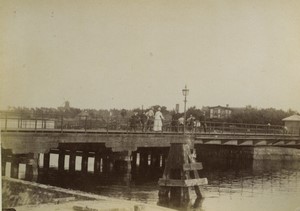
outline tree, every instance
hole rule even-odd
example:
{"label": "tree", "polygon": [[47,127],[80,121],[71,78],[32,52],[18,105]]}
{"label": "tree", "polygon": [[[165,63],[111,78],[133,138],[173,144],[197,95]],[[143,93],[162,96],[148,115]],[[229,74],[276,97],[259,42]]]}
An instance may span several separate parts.
{"label": "tree", "polygon": [[127,114],[127,110],[123,109],[122,109],[120,113],[123,119],[125,118]]}
{"label": "tree", "polygon": [[201,109],[197,109],[194,105],[193,107],[188,108],[186,114],[187,114],[187,118],[191,115],[193,115],[196,119],[200,120],[202,115],[202,113]]}
{"label": "tree", "polygon": [[225,120],[228,122],[242,123],[251,124],[266,124],[270,123],[272,125],[281,125],[283,124],[282,119],[286,117],[291,115],[290,111],[286,112],[282,110],[278,110],[274,108],[257,109],[250,106],[248,106],[244,109],[234,110],[233,111],[230,117]]}

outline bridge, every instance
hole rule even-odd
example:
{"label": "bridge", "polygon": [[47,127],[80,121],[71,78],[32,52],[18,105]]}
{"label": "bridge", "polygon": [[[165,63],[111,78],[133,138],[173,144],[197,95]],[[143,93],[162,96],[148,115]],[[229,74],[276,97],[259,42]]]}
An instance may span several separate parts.
{"label": "bridge", "polygon": [[7,129],[1,131],[2,148],[7,149],[11,149],[13,153],[19,154],[22,153],[42,153],[47,152],[51,149],[56,148],[61,144],[73,143],[90,144],[103,144],[108,148],[112,148],[112,151],[135,151],[139,147],[169,147],[172,142],[180,141],[184,137],[188,137],[194,144],[213,145],[255,146],[289,146],[296,147],[300,145],[300,136],[293,134],[267,133],[258,133],[257,131],[233,132],[210,132],[206,133],[200,132],[188,132],[184,134],[180,132],[172,132],[168,131],[156,132],[142,132],[116,131],[112,130],[108,131],[94,130],[78,130],[42,129]]}
{"label": "bridge", "polygon": [[291,134],[285,132],[282,126],[207,122],[206,128],[202,127],[187,128],[186,132],[179,127],[174,128],[169,124],[165,124],[161,132],[146,131],[139,127],[135,131],[126,125],[122,127],[112,127],[108,125],[96,128],[67,128],[62,126],[52,128],[42,127],[38,128],[38,120],[34,120],[30,128],[15,127],[17,128],[8,127],[7,121],[1,129],[2,171],[2,175],[9,175],[14,178],[19,178],[19,171],[21,163],[26,166],[26,172],[25,179],[36,181],[40,172],[47,172],[51,167],[51,159],[56,156],[58,161],[53,167],[61,171],[66,171],[76,173],[79,169],[76,166],[79,157],[81,163],[79,171],[85,173],[89,172],[88,166],[90,166],[89,162],[92,160],[93,164],[92,172],[96,174],[108,174],[113,169],[122,169],[122,175],[130,175],[133,170],[137,168],[148,169],[159,169],[156,171],[161,172],[164,167],[169,150],[171,144],[189,142],[194,150],[195,155],[201,161],[210,156],[215,157],[224,156],[228,159],[242,159],[246,158],[253,159],[255,147],[268,147],[273,146],[295,148],[300,148],[300,136],[296,133]]}
{"label": "bridge", "polygon": [[249,129],[249,125],[243,125],[246,127],[226,127],[209,129],[205,132],[201,132],[200,128],[194,128],[190,131],[184,133],[181,131],[175,132],[168,128],[159,132],[155,132],[149,131],[145,132],[141,131],[117,130],[108,130],[107,127],[98,130],[62,129],[45,129],[27,128],[1,129],[2,148],[10,149],[15,153],[22,153],[47,152],[52,148],[56,148],[60,144],[74,143],[89,144],[101,143],[115,151],[120,151],[129,150],[134,151],[139,147],[168,147],[172,143],[180,140],[184,138],[189,138],[194,144],[213,145],[255,146],[292,146],[296,147],[300,145],[300,136],[297,134],[289,134],[285,133],[280,130],[271,129],[262,131],[260,130]]}

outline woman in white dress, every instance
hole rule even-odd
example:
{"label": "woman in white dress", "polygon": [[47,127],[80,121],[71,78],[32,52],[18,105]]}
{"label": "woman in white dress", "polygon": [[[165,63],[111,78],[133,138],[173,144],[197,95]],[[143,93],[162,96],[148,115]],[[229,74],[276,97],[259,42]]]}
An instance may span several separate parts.
{"label": "woman in white dress", "polygon": [[153,130],[156,131],[162,131],[162,120],[164,120],[164,118],[160,110],[161,110],[159,106],[158,111],[156,111],[154,119],[154,125]]}

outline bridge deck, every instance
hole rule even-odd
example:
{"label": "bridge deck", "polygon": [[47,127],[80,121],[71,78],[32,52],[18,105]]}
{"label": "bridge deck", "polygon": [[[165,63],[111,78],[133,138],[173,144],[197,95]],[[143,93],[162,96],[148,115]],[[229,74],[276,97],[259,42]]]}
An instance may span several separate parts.
{"label": "bridge deck", "polygon": [[269,145],[284,146],[300,146],[300,136],[293,134],[277,134],[242,132],[244,133],[222,132],[207,133],[201,132],[187,132],[184,134],[181,132],[163,131],[159,132],[152,132],[113,130],[81,130],[67,129],[63,130],[55,129],[8,129],[1,132],[2,147],[7,148],[15,148],[15,145],[20,145],[19,149],[24,147],[30,150],[30,147],[39,148],[45,146],[54,147],[61,143],[103,143],[106,147],[110,147],[119,150],[126,149],[135,151],[137,147],[169,147],[171,143],[180,143],[188,140],[197,144],[232,145],[238,146],[241,145],[251,146],[262,145],[271,146]]}

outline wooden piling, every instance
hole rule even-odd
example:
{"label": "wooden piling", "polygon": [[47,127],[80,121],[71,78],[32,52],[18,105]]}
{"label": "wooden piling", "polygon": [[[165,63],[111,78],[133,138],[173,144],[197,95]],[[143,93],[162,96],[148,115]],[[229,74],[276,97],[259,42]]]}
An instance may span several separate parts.
{"label": "wooden piling", "polygon": [[44,153],[43,162],[43,167],[44,171],[48,171],[49,169],[50,157],[50,153]]}
{"label": "wooden piling", "polygon": [[87,173],[88,167],[88,152],[84,151],[82,154],[82,161],[81,166],[82,168],[81,169],[82,173]]}
{"label": "wooden piling", "polygon": [[18,179],[18,175],[19,165],[18,158],[17,160],[16,155],[12,155],[11,164],[11,174],[10,174],[12,178],[14,178]]}
{"label": "wooden piling", "polygon": [[5,176],[5,172],[6,162],[5,160],[4,162],[2,157],[1,168],[2,172],[2,176]]}
{"label": "wooden piling", "polygon": [[196,193],[198,198],[203,198],[203,193],[200,186],[207,184],[207,178],[199,178],[198,171],[202,169],[202,164],[195,162],[193,155],[191,154],[190,143],[184,139],[182,142],[171,143],[169,154],[166,162],[164,171],[163,176],[158,183],[160,187],[159,194],[159,203],[165,203],[170,202],[174,205],[179,206],[186,204],[190,202],[190,188],[194,187]]}
{"label": "wooden piling", "polygon": [[148,152],[144,150],[140,152],[140,168],[143,170],[147,169],[148,163]]}
{"label": "wooden piling", "polygon": [[69,165],[69,171],[71,172],[75,172],[76,155],[76,151],[75,150],[71,150],[70,152]]}
{"label": "wooden piling", "polygon": [[132,160],[131,165],[133,170],[134,169],[135,171],[137,164],[137,152],[135,151],[136,152],[132,152]]}
{"label": "wooden piling", "polygon": [[103,172],[106,173],[110,172],[112,169],[112,163],[110,157],[108,153],[105,153],[103,157]]}
{"label": "wooden piling", "polygon": [[101,157],[100,152],[95,152],[94,168],[94,174],[99,174],[100,172],[100,167]]}
{"label": "wooden piling", "polygon": [[58,160],[58,170],[60,171],[64,171],[64,167],[65,157],[65,151],[63,150],[59,150],[58,157],[59,155]]}

